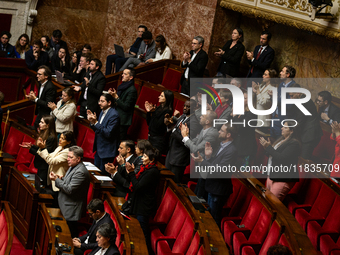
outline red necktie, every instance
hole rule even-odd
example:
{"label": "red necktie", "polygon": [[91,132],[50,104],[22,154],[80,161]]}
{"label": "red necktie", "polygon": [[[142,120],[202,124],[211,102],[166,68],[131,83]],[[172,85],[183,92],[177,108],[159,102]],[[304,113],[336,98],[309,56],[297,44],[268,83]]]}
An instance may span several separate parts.
{"label": "red necktie", "polygon": [[[258,50],[258,53],[255,60],[259,60],[258,59],[261,54],[263,48],[262,47],[261,45],[259,52]],[[251,73],[253,73],[254,65],[251,70]]]}

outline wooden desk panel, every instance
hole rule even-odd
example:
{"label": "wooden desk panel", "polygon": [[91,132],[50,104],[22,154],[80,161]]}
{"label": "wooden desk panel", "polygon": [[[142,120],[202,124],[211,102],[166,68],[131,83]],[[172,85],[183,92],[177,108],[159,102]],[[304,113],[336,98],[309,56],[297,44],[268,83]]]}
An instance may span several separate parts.
{"label": "wooden desk panel", "polygon": [[9,171],[9,175],[8,179],[6,195],[5,200],[10,202],[10,204],[13,216],[14,230],[15,234],[26,249],[32,249],[38,209],[38,203],[42,201],[50,201],[52,204],[53,196],[44,194],[40,196],[39,192],[34,188],[32,184],[19,171],[12,166]]}

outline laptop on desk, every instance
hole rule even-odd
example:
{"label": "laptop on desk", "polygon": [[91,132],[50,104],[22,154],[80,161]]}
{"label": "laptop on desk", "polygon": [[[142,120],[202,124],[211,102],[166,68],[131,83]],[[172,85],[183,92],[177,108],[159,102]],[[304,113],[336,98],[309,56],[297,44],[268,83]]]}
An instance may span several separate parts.
{"label": "laptop on desk", "polygon": [[61,72],[57,70],[55,72],[58,83],[66,85],[73,85],[75,84],[71,82],[64,79]]}
{"label": "laptop on desk", "polygon": [[115,44],[114,45],[116,55],[121,56],[119,57],[126,58],[133,57],[134,55],[127,53],[125,53],[123,47],[119,45]]}

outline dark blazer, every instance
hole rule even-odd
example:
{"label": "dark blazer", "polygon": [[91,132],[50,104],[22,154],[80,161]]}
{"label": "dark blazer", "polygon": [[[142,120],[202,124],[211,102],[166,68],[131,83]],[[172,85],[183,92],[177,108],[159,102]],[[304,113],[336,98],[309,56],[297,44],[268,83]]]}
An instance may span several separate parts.
{"label": "dark blazer", "polygon": [[[47,162],[42,158],[41,157],[37,152],[39,149],[39,147],[37,145],[33,145],[29,150],[29,152],[35,156],[34,159],[34,166],[38,171],[38,175],[43,181],[43,183],[42,184],[46,186],[47,184],[47,178],[49,178],[47,175],[49,166]],[[54,137],[54,138],[50,136],[46,141],[46,149],[47,149],[49,153],[51,153],[56,149],[57,145],[57,137]]]}
{"label": "dark blazer", "polygon": [[129,173],[129,177],[133,185],[133,191],[130,195],[132,199],[131,200],[131,208],[130,213],[136,215],[149,216],[153,214],[156,208],[156,190],[159,182],[160,174],[158,169],[155,165],[149,169],[145,170],[137,179],[134,171]]}
{"label": "dark blazer", "polygon": [[68,52],[68,47],[66,42],[62,40],[60,40],[58,44],[56,44],[54,43],[52,37],[50,41],[51,48],[52,48],[54,53],[53,54],[53,55],[57,55],[60,48],[63,47],[61,48],[66,48]]}
{"label": "dark blazer", "polygon": [[[107,251],[102,255],[120,255],[120,254],[119,250],[115,244],[111,244]],[[98,247],[94,249],[94,251],[93,249],[89,255],[93,255],[97,253],[101,248],[102,247]]]}
{"label": "dark blazer", "polygon": [[135,105],[137,100],[137,91],[134,85],[133,83],[133,85],[124,90],[116,101],[116,108],[119,114],[120,118],[120,124],[123,125],[127,126],[131,125],[134,112]]}
{"label": "dark blazer", "polygon": [[226,42],[227,43],[223,46],[222,50],[226,52],[220,57],[222,58],[218,68],[218,71],[224,74],[224,75],[228,75],[234,77],[238,76],[240,65],[240,63],[245,50],[245,48],[243,44],[239,41],[236,42],[238,43],[231,48],[230,47],[232,43],[232,39]]}
{"label": "dark blazer", "polygon": [[[129,192],[130,180],[126,171],[126,170],[125,166],[119,165],[118,164],[118,168],[117,172],[113,178],[113,181],[116,183],[115,188],[112,195],[116,197],[125,197],[128,192]],[[131,164],[135,161],[136,157],[135,155],[131,155],[133,156],[127,161]]]}
{"label": "dark blazer", "polygon": [[38,59],[39,60],[36,60],[33,54],[33,50],[31,49],[25,53],[25,61],[26,63],[28,68],[32,70],[37,71],[39,66],[43,65],[50,66],[49,63],[49,56],[47,52],[41,51],[40,50],[40,55]]}
{"label": "dark blazer", "polygon": [[[328,109],[328,114],[327,114],[330,119],[332,119],[332,121],[338,121],[336,122],[340,123],[340,109],[332,103],[330,103],[329,110]],[[319,116],[320,120],[323,121],[321,118],[321,113],[324,111],[320,111]]]}
{"label": "dark blazer", "polygon": [[[94,249],[98,247],[96,240],[96,234],[98,227],[105,223],[107,223],[111,224],[114,228],[114,224],[110,216],[110,214],[106,213],[105,213],[104,217],[97,223],[94,221],[87,233],[79,238],[81,242],[81,250],[85,251],[86,250],[90,249]],[[88,237],[89,237],[87,245],[86,243],[84,243],[87,238]]]}
{"label": "dark blazer", "polygon": [[[6,57],[11,58],[15,58],[16,56],[15,51],[15,47],[12,45],[8,43],[6,47]],[[0,41],[0,51],[2,48],[2,44]]]}
{"label": "dark blazer", "polygon": [[[208,56],[206,52],[202,49],[197,53],[197,54],[195,58],[190,64],[190,66],[188,63],[183,65],[183,61],[181,62],[181,66],[182,68],[186,68],[189,67],[189,72],[188,76],[189,80],[189,86],[190,84],[190,78],[196,78],[203,77],[206,65],[207,65],[208,61]],[[181,78],[181,85],[184,79],[184,77],[184,72]],[[192,49],[190,52],[191,56],[193,56],[194,52]]]}
{"label": "dark blazer", "polygon": [[301,151],[300,148],[300,144],[296,139],[292,139],[285,142],[279,146],[276,150],[270,145],[265,150],[267,154],[272,156],[272,167],[286,167],[286,169],[290,169],[290,172],[274,171],[271,171],[269,177],[271,180],[279,182],[299,182],[299,172],[297,168],[295,172],[294,166],[297,167],[298,159]]}
{"label": "dark blazer", "polygon": [[[85,102],[84,95],[86,87],[86,84],[85,79],[81,85],[81,89],[82,93],[80,96],[78,103],[82,106],[87,106],[87,109],[97,113],[97,117],[99,115],[100,107],[99,109],[98,101],[104,89],[106,82],[106,81],[105,77],[101,71],[96,71],[92,77],[91,81],[89,82],[87,94],[87,99]],[[86,73],[86,77],[90,80],[90,72]]]}
{"label": "dark blazer", "polygon": [[41,117],[45,115],[50,115],[51,109],[47,106],[48,102],[55,102],[56,100],[57,93],[56,89],[54,85],[51,81],[47,81],[40,97],[39,96],[41,85],[39,87],[38,93],[37,95],[38,99],[36,103],[36,106],[35,113],[37,117],[35,121],[35,127],[39,124]]}
{"label": "dark blazer", "polygon": [[168,109],[169,108],[164,109],[160,106],[159,105],[154,112],[148,112],[147,115],[147,123],[149,127],[149,139],[150,143],[162,153],[166,154],[168,147],[168,139],[169,137],[167,133],[167,128],[165,124],[164,123],[164,118],[166,114],[172,115],[172,110]]}
{"label": "dark blazer", "polygon": [[51,69],[52,73],[55,73],[56,70],[60,71],[62,73],[68,74],[70,71],[70,65],[69,61],[66,60],[64,65],[61,64],[61,59],[56,55],[54,55],[51,60]]}
{"label": "dark blazer", "polygon": [[312,115],[308,116],[304,115],[294,104],[288,116],[289,119],[294,119],[298,122],[297,131],[301,140],[302,143],[306,143],[308,142],[320,140],[320,139],[323,134],[322,129],[320,125],[319,118],[316,107],[313,101],[309,99],[309,101],[303,104],[303,105]]}
{"label": "dark blazer", "polygon": [[255,128],[253,127],[248,126],[248,121],[252,119],[257,119],[257,116],[250,112],[251,111],[246,111],[245,114],[238,117],[239,115],[233,117],[233,123],[237,122],[241,122],[245,121],[245,127],[241,124],[235,124],[238,130],[237,135],[234,139],[234,142],[238,152],[238,156],[255,156],[257,151],[257,143],[255,137]]}
{"label": "dark blazer", "polygon": [[[173,131],[170,136],[169,146],[169,150],[167,156],[171,165],[182,166],[186,166],[190,164],[190,151],[188,147],[186,147],[182,141],[183,139],[180,129],[178,127],[182,120],[186,118],[186,114],[185,116],[184,114],[178,119]],[[194,115],[194,114],[190,116],[186,120],[182,122],[183,126],[186,123],[190,131],[190,119],[195,116]]]}
{"label": "dark blazer", "polygon": [[[261,54],[257,60],[256,61],[256,57],[261,46],[259,45],[255,47],[253,58],[254,56],[254,61],[248,60],[249,65],[251,65],[247,75],[247,77],[262,78],[262,76],[265,70],[269,68],[274,59],[275,55],[275,51],[268,45],[265,49]],[[253,73],[251,73],[252,66],[253,68],[254,66]]]}
{"label": "dark blazer", "polygon": [[62,214],[67,221],[77,221],[81,218],[82,214],[85,209],[87,200],[87,196],[90,182],[90,178],[89,173],[84,164],[81,162],[73,168],[69,168],[65,175],[62,179],[57,178],[55,182],[56,187],[59,188],[58,199],[60,209]]}
{"label": "dark blazer", "polygon": [[[220,174],[213,175],[208,177],[205,182],[205,190],[209,193],[214,195],[225,196],[229,195],[233,192],[233,188],[231,178],[232,173],[218,173]],[[236,161],[237,157],[237,151],[236,147],[233,142],[226,147],[217,155],[216,155],[221,147],[214,151],[214,155],[208,160],[204,160],[201,164],[202,167],[214,166],[218,165],[221,166],[235,166]]]}
{"label": "dark blazer", "polygon": [[114,108],[110,108],[108,111],[101,124],[99,122],[102,116],[103,112],[102,110],[100,114],[99,113],[98,122],[96,125],[90,125],[95,132],[95,139],[94,143],[93,152],[97,151],[96,152],[101,159],[106,158],[112,158],[117,156],[117,152],[119,147],[119,135],[120,121],[118,112]]}

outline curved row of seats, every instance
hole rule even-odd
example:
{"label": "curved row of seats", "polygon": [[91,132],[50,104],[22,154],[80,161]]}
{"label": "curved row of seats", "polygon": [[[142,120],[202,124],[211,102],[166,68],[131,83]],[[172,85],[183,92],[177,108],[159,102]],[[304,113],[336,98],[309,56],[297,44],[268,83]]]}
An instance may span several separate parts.
{"label": "curved row of seats", "polygon": [[14,232],[12,215],[8,202],[4,201],[2,201],[2,210],[0,214],[0,255],[9,255],[11,250],[13,240]]}

